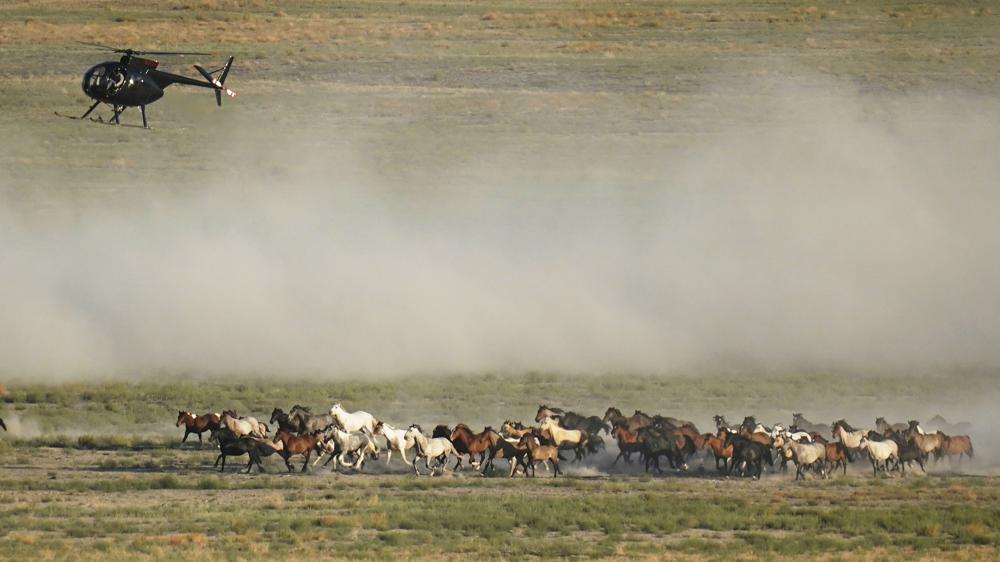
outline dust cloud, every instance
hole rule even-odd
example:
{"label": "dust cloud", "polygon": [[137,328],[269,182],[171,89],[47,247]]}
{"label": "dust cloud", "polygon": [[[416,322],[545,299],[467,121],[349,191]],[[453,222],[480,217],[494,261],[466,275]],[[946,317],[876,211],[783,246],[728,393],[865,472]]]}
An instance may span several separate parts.
{"label": "dust cloud", "polygon": [[[650,137],[642,163],[623,153],[643,140],[557,158],[567,177],[590,177],[581,184],[559,181],[560,170],[546,167],[546,142],[529,138],[535,157],[520,162],[501,146],[487,161],[483,184],[400,191],[383,187],[366,159],[350,153],[330,153],[323,130],[274,132],[270,142],[239,146],[245,166],[240,181],[217,177],[200,189],[173,194],[167,173],[162,191],[145,191],[135,204],[83,211],[70,221],[40,220],[6,198],[0,201],[0,375],[45,380],[180,373],[217,377],[236,373],[274,376],[327,377],[538,370],[578,373],[630,372],[659,373],[721,369],[736,365],[778,370],[817,366],[865,371],[921,372],[941,367],[1000,366],[1000,263],[996,219],[1000,203],[1000,111],[990,100],[950,97],[938,101],[843,93],[781,93],[752,105],[746,119],[678,146]],[[276,179],[268,172],[273,153],[296,153],[298,170]],[[537,167],[539,183],[513,182],[503,169],[527,178]]]}

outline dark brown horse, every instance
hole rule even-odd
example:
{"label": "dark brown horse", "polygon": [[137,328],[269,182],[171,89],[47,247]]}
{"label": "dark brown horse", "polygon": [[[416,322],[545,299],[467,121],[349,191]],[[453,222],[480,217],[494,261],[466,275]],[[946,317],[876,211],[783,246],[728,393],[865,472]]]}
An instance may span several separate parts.
{"label": "dark brown horse", "polygon": [[[490,432],[494,432],[491,427],[486,427],[484,431],[478,434],[473,433],[471,428],[459,422],[448,437],[452,442],[459,455],[468,455],[469,462],[474,468],[478,468],[484,460],[492,445],[489,435]],[[460,456],[453,470],[456,470],[461,462]],[[479,455],[479,461],[474,460],[474,455]]]}
{"label": "dark brown horse", "polygon": [[620,410],[614,407],[609,407],[606,411],[603,420],[612,424],[612,427],[620,425],[624,426],[629,432],[636,432],[640,429],[650,427],[653,423],[653,418],[637,410],[631,417],[625,417]]}
{"label": "dark brown horse", "polygon": [[488,469],[493,466],[493,460],[497,458],[505,459],[510,462],[510,470],[509,477],[513,477],[515,471],[519,465],[523,467],[526,475],[528,470],[528,461],[530,452],[526,446],[519,443],[515,444],[508,441],[495,431],[489,428],[483,431],[490,443],[489,457],[483,465],[481,471],[484,476],[487,473]]}
{"label": "dark brown horse", "polygon": [[306,472],[308,468],[308,462],[312,452],[316,449],[322,436],[320,432],[304,435],[295,435],[284,430],[279,430],[274,440],[282,442],[282,448],[277,452],[284,460],[289,472],[293,471],[294,469],[289,460],[291,456],[298,455],[303,455],[305,458],[301,471]]}
{"label": "dark brown horse", "polygon": [[190,412],[183,411],[179,411],[175,427],[185,424],[185,433],[181,443],[184,443],[191,432],[197,435],[199,439],[199,444],[203,443],[202,433],[207,431],[212,432],[220,430],[220,415],[215,413],[208,413],[201,416],[198,416]]}

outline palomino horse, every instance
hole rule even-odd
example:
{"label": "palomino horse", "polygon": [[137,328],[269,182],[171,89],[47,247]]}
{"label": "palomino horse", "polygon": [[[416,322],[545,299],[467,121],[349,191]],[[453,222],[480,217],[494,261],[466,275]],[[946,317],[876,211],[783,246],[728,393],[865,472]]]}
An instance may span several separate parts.
{"label": "palomino horse", "polygon": [[252,417],[237,417],[234,411],[225,410],[220,419],[220,425],[230,430],[238,437],[246,436],[259,437],[263,438],[267,436],[268,430],[267,426],[256,419]]}
{"label": "palomino horse", "polygon": [[561,426],[567,429],[572,429],[584,431],[591,435],[596,435],[603,430],[610,435],[611,428],[600,418],[596,416],[587,416],[570,411],[565,411],[559,408],[551,407],[544,405],[540,405],[534,421],[539,422],[546,417],[550,417],[559,420]]}
{"label": "palomino horse", "polygon": [[386,440],[387,448],[387,456],[386,465],[390,464],[392,452],[395,451],[399,453],[404,463],[408,465],[412,464],[406,459],[406,450],[413,448],[415,443],[413,439],[406,436],[406,430],[398,429],[380,421],[375,426],[374,435],[382,435]]}
{"label": "palomino horse", "polygon": [[867,452],[873,467],[874,476],[878,477],[878,472],[880,468],[884,470],[887,476],[889,475],[889,460],[898,461],[898,446],[896,442],[892,440],[878,441],[872,441],[865,437],[860,440],[859,448]]}
{"label": "palomino horse", "polygon": [[[487,435],[494,430],[490,427],[486,427],[483,432],[476,434],[465,424],[459,422],[450,435],[450,439],[460,455],[468,455],[469,464],[476,469],[481,465],[489,451],[492,444]],[[457,470],[460,459],[453,470]],[[473,457],[478,454],[479,456],[478,461]]]}
{"label": "palomino horse", "polygon": [[407,431],[406,435],[414,440],[416,453],[412,465],[415,475],[420,475],[416,465],[418,460],[423,456],[426,468],[433,473],[433,469],[429,463],[430,458],[435,458],[441,463],[442,469],[447,470],[447,457],[452,454],[458,458],[458,462],[456,468],[461,465],[461,457],[456,450],[452,442],[446,438],[436,438],[428,439],[422,432],[419,426],[414,424]]}
{"label": "palomino horse", "polygon": [[306,435],[296,435],[280,429],[277,433],[274,439],[275,442],[280,441],[283,447],[277,451],[284,461],[289,472],[295,470],[289,459],[295,455],[303,455],[305,459],[300,472],[307,472],[309,459],[313,451],[317,449],[322,437],[319,433],[315,433]]}
{"label": "palomino horse", "polygon": [[374,434],[374,427],[378,420],[371,414],[363,411],[347,412],[340,403],[335,403],[330,410],[330,415],[334,417],[343,430],[350,432],[361,431],[363,428],[367,430],[369,434]]}
{"label": "palomino horse", "polygon": [[969,458],[973,460],[974,452],[970,437],[967,435],[948,436],[944,435],[942,444],[935,452],[935,459],[936,461],[943,457],[950,457],[958,456],[960,466],[963,455]]}
{"label": "palomino horse", "polygon": [[182,439],[182,443],[186,442],[187,437],[192,433],[196,434],[199,439],[199,443],[203,444],[202,433],[206,431],[212,432],[220,429],[220,415],[216,413],[209,413],[199,416],[187,411],[179,411],[176,426],[185,425],[185,433]]}
{"label": "palomino horse", "polygon": [[555,446],[561,448],[573,449],[575,454],[575,460],[582,460],[589,436],[585,431],[579,430],[571,430],[560,427],[557,420],[550,418],[545,418],[541,423],[540,429],[548,432],[551,436]]}

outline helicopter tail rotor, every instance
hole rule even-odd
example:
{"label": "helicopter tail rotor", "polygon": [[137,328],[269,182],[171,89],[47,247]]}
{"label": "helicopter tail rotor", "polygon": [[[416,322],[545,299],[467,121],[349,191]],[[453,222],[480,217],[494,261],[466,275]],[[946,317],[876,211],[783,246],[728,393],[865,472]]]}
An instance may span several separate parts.
{"label": "helicopter tail rotor", "polygon": [[[221,69],[211,72],[198,65],[193,65],[203,77],[215,86],[215,96],[217,101],[217,105],[221,107],[222,103],[222,93],[224,92],[230,97],[235,97],[236,93],[230,89],[225,87],[224,84],[230,70],[234,57],[231,56],[225,66]],[[221,75],[217,80],[214,76],[214,74],[221,71]]]}

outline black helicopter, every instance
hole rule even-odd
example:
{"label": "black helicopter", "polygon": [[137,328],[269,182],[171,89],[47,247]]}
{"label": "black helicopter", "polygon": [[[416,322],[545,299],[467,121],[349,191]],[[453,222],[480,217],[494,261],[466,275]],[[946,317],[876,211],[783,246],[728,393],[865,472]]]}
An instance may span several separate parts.
{"label": "black helicopter", "polygon": [[[198,65],[194,65],[205,81],[174,74],[157,69],[159,62],[138,55],[210,55],[205,53],[137,51],[132,49],[120,49],[98,44],[80,43],[122,54],[121,60],[103,62],[93,66],[84,74],[82,85],[84,93],[96,102],[78,119],[84,119],[101,103],[111,105],[114,111],[111,121],[118,125],[121,113],[128,107],[140,107],[144,128],[148,128],[145,106],[159,100],[164,94],[164,89],[172,84],[181,84],[214,89],[218,106],[221,106],[222,93],[235,98],[235,92],[223,86],[234,60],[231,56],[224,67],[210,72]],[[222,72],[218,79],[213,75]]]}

